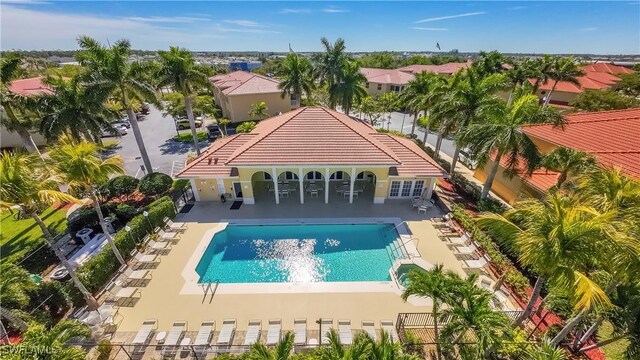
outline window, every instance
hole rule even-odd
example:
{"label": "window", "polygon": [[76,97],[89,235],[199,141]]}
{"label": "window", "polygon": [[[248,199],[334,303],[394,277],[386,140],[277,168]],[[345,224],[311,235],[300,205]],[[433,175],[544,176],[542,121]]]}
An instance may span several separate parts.
{"label": "window", "polygon": [[390,197],[398,197],[401,183],[400,181],[392,181],[390,191]]}
{"label": "window", "polygon": [[365,178],[365,174],[366,173],[362,172],[358,174],[357,175],[356,179],[361,180]]}
{"label": "window", "polygon": [[412,183],[412,181],[404,181],[402,185],[402,189],[401,194],[402,197],[407,197],[411,195]]}
{"label": "window", "polygon": [[296,180],[297,178],[297,177],[293,172],[287,171],[286,171],[284,175],[286,175],[283,177],[287,180]]}
{"label": "window", "polygon": [[272,180],[272,178],[271,174],[270,174],[266,172],[263,173],[264,177],[264,180]]}
{"label": "window", "polygon": [[344,177],[344,172],[342,171],[338,171],[334,173],[333,173],[330,178],[332,180],[342,180]]}
{"label": "window", "polygon": [[412,196],[421,196],[424,186],[424,181],[420,180],[414,182],[413,192]]}
{"label": "window", "polygon": [[314,171],[307,173],[306,176],[307,180],[322,180],[322,176],[320,172]]}
{"label": "window", "polygon": [[369,86],[369,82],[366,82],[365,85],[365,86],[368,90]]}
{"label": "window", "polygon": [[382,84],[378,84],[377,86],[377,90],[382,90]]}

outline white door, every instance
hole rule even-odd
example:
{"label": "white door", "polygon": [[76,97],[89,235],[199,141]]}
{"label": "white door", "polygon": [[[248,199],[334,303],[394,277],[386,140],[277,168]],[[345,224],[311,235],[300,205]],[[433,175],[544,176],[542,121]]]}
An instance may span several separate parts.
{"label": "white door", "polygon": [[242,186],[240,182],[234,182],[233,184],[234,194],[234,198],[239,198],[240,200],[243,196],[242,191]]}

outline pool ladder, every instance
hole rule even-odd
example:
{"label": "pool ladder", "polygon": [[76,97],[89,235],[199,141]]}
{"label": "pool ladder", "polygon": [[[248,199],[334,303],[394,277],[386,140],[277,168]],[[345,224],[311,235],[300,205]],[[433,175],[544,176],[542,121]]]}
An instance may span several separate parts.
{"label": "pool ladder", "polygon": [[[204,292],[203,303],[206,298],[208,293],[210,292],[211,293],[211,297],[209,298],[209,302],[210,304],[216,292],[219,284],[219,281],[214,282],[216,283],[207,283],[206,287],[204,287]],[[212,290],[212,285],[214,285],[213,289]]]}

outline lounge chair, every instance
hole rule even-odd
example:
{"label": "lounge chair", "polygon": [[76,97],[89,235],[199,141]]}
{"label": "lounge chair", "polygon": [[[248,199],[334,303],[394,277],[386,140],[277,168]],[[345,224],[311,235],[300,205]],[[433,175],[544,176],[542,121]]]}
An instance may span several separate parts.
{"label": "lounge chair", "polygon": [[119,284],[114,282],[107,286],[107,290],[110,294],[108,297],[108,299],[114,302],[119,306],[131,306],[135,303],[135,299],[139,299],[141,295],[138,288],[130,287],[123,287]]}
{"label": "lounge chair", "polygon": [[333,329],[333,320],[331,319],[322,319],[320,325],[322,330],[321,339],[321,345],[324,345],[329,344],[329,340],[328,335],[331,329]]}
{"label": "lounge chair", "polygon": [[146,346],[152,338],[153,334],[157,328],[157,320],[152,320],[150,319],[143,322],[134,339],[131,344],[134,345],[133,352],[135,354],[141,354],[145,352]]}
{"label": "lounge chair", "polygon": [[180,342],[184,336],[187,329],[187,321],[178,321],[174,322],[168,334],[162,347],[162,356],[175,356],[179,347]]}
{"label": "lounge chair", "polygon": [[485,268],[489,261],[488,257],[485,254],[484,256],[477,260],[462,260],[463,264],[463,270],[467,272],[476,273],[478,272],[483,274],[487,274],[486,268]]}
{"label": "lounge chair", "polygon": [[179,231],[186,230],[186,224],[183,222],[174,222],[166,216],[163,220],[165,224],[168,229],[173,230]]}
{"label": "lounge chair", "polygon": [[165,232],[164,230],[160,229],[158,232],[159,237],[162,239],[167,240],[171,240],[176,241],[174,240],[179,240],[178,234],[175,232]]}
{"label": "lounge chair", "polygon": [[156,254],[145,254],[138,252],[137,251],[133,257],[133,261],[135,264],[136,269],[142,268],[147,266],[154,265],[160,262],[160,257]]}
{"label": "lounge chair", "polygon": [[193,344],[194,348],[198,353],[202,353],[206,351],[212,339],[215,328],[215,321],[203,321]]}
{"label": "lounge chair", "polygon": [[451,247],[460,246],[467,246],[472,242],[472,238],[471,237],[468,233],[464,233],[462,236],[450,237],[445,237],[445,241],[447,242],[447,246]]}
{"label": "lounge chair", "polygon": [[399,342],[399,338],[396,330],[393,324],[393,320],[382,320],[381,323],[381,327],[383,331],[388,333],[391,337],[394,342]]}
{"label": "lounge chair", "polygon": [[168,242],[158,242],[151,240],[150,239],[147,243],[147,247],[150,249],[153,254],[165,252],[169,250],[171,250],[171,244]]}
{"label": "lounge chair", "polygon": [[216,344],[219,345],[231,345],[232,340],[235,332],[236,326],[236,319],[225,319],[223,322],[222,327],[217,339]]}
{"label": "lounge chair", "polygon": [[453,247],[453,254],[457,256],[468,256],[476,254],[479,250],[478,246],[473,242],[472,242],[467,246],[457,246]]}
{"label": "lounge chair", "polygon": [[258,342],[261,330],[261,321],[259,320],[254,320],[249,322],[247,330],[245,337],[244,345],[247,346],[253,345],[254,343]]}
{"label": "lounge chair", "polygon": [[126,278],[125,281],[126,286],[135,286],[143,284],[151,279],[151,270],[135,270],[131,268],[127,268],[123,273]]}
{"label": "lounge chair", "polygon": [[273,345],[277,344],[280,340],[281,334],[282,322],[279,318],[274,320],[269,320],[269,326],[268,328],[266,344],[269,345]]}
{"label": "lounge chair", "polygon": [[306,345],[307,340],[306,336],[307,330],[307,320],[305,319],[294,319],[294,344],[297,345]]}
{"label": "lounge chair", "polygon": [[349,320],[338,320],[338,323],[339,335],[341,343],[342,343],[346,345],[351,345],[353,342],[353,337],[351,327],[351,321]]}
{"label": "lounge chair", "polygon": [[362,330],[369,335],[369,337],[375,341],[377,341],[377,334],[375,329],[375,325],[374,321],[363,321],[362,324]]}

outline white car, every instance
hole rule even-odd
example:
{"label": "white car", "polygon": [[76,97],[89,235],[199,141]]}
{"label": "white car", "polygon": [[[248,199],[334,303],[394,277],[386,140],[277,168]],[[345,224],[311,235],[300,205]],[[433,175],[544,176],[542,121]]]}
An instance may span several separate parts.
{"label": "white car", "polygon": [[[122,125],[117,125],[113,127],[118,131],[120,137],[127,134],[127,130],[126,126]],[[100,135],[102,136],[100,137],[105,137],[118,136],[111,132],[106,130],[103,130]]]}

